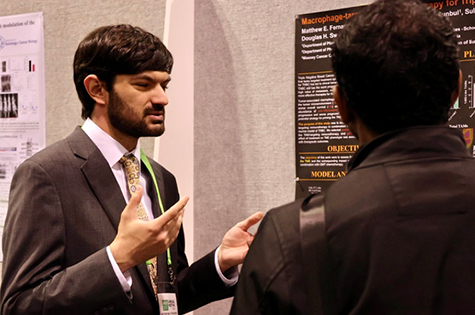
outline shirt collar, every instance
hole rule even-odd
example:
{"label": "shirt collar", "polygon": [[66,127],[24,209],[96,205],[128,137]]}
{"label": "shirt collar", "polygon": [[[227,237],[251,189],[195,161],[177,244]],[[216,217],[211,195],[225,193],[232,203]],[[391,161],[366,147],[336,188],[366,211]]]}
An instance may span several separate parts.
{"label": "shirt collar", "polygon": [[140,142],[137,142],[137,147],[130,152],[117,141],[104,131],[98,126],[88,117],[82,127],[83,131],[85,132],[98,148],[107,161],[111,168],[118,162],[121,157],[125,154],[131,153],[140,160]]}

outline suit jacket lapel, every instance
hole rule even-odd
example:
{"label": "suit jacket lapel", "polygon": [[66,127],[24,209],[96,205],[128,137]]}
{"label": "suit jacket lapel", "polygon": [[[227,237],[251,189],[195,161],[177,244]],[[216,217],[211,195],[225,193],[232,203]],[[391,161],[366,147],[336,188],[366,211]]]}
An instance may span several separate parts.
{"label": "suit jacket lapel", "polygon": [[[164,207],[164,211],[168,210],[167,209],[167,206],[165,188],[166,190],[165,185],[161,171],[159,168],[157,163],[153,163],[152,166],[153,169],[155,174],[159,190],[161,200]],[[157,203],[158,205],[158,200]]]}
{"label": "suit jacket lapel", "polygon": [[144,164],[143,162],[142,165],[141,170],[143,175],[146,179],[147,183],[147,194],[150,196],[152,205],[152,211],[154,218],[158,217],[160,212],[158,204],[158,199],[152,177],[151,176]]}
{"label": "suit jacket lapel", "polygon": [[79,127],[68,137],[68,141],[73,152],[77,157],[84,160],[81,166],[82,171],[91,188],[110,220],[116,230],[119,223],[121,213],[126,205],[123,195],[117,182],[107,162],[100,151],[85,133]]}
{"label": "suit jacket lapel", "polygon": [[[152,210],[154,217],[158,217],[161,213],[161,212],[155,186],[154,185],[153,180],[148,170],[142,162],[142,169],[143,175],[147,178],[148,188],[148,192],[152,202]],[[162,175],[157,163],[151,163],[158,186],[160,194],[161,199],[164,207],[166,207],[165,196],[165,187]],[[167,210],[166,208],[163,210]]]}

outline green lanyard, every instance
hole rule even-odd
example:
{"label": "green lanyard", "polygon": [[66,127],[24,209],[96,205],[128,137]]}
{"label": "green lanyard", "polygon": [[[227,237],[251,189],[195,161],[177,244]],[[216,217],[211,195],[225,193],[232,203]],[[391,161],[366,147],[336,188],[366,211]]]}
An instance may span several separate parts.
{"label": "green lanyard", "polygon": [[[161,214],[164,214],[164,209],[159,190],[155,175],[154,174],[152,167],[147,157],[141,148],[140,152],[140,156],[141,160],[144,164],[148,170],[151,175],[158,198]],[[172,263],[170,251],[170,248],[167,248],[167,264],[169,268],[169,274],[172,269]],[[170,274],[171,279],[173,280],[172,274]]]}

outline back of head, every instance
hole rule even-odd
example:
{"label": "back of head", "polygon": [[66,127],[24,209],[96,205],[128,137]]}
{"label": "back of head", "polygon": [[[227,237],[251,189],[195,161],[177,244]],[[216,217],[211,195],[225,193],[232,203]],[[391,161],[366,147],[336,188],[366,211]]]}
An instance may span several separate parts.
{"label": "back of head", "polygon": [[148,32],[140,28],[129,25],[111,25],[97,28],[87,35],[77,48],[74,59],[74,80],[77,92],[83,106],[82,113],[83,118],[90,117],[95,103],[90,97],[85,88],[83,82],[86,77],[91,74],[97,75],[100,80],[105,82],[109,91],[111,90],[116,75],[121,74],[136,74],[146,71],[164,71],[170,73],[173,65],[173,59],[171,54],[159,38]]}
{"label": "back of head", "polygon": [[458,87],[459,66],[458,61],[458,50],[451,23],[438,12],[427,5],[417,0],[379,0],[363,9],[347,23],[336,39],[332,53],[332,63],[339,86],[345,97],[349,108],[354,111],[366,126],[377,133],[414,126],[443,124],[447,122],[453,93]]}

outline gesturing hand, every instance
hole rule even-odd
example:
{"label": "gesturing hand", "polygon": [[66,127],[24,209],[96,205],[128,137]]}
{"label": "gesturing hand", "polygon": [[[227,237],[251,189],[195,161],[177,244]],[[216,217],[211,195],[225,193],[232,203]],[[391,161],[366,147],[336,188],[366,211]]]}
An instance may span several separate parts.
{"label": "gesturing hand", "polygon": [[246,231],[252,226],[260,221],[263,216],[263,212],[257,212],[246,219],[238,223],[227,232],[223,238],[221,246],[218,253],[218,263],[223,273],[231,267],[241,264],[244,260],[254,236]]}
{"label": "gesturing hand", "polygon": [[137,218],[136,214],[136,210],[141,200],[143,193],[143,188],[137,185],[137,190],[132,196],[128,204],[124,209],[121,216],[116,237],[110,245],[110,250],[120,269],[123,272],[134,266],[162,253],[174,242],[178,235],[183,218],[184,208],[190,197],[184,197],[159,217],[149,221],[144,221]]}

